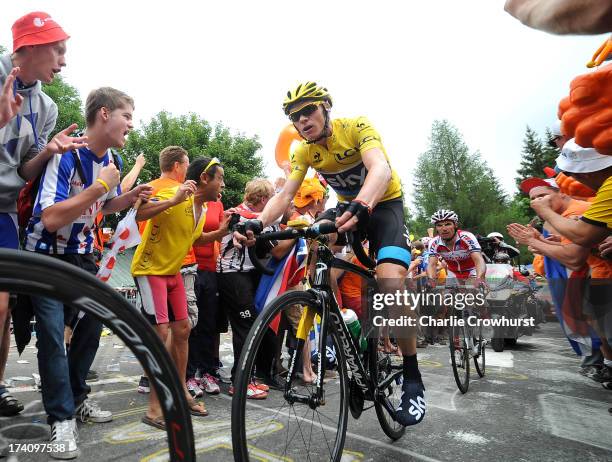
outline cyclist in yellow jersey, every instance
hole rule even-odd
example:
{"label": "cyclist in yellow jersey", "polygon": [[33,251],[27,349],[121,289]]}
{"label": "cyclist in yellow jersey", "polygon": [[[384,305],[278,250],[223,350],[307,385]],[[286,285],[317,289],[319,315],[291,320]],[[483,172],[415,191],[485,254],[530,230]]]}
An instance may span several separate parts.
{"label": "cyclist in yellow jersey", "polygon": [[[281,216],[298,190],[309,168],[313,168],[322,175],[338,195],[340,201],[336,218],[336,225],[340,233],[355,230],[358,224],[367,229],[371,255],[377,260],[376,274],[381,291],[394,294],[405,289],[404,285],[411,257],[407,230],[405,224],[401,187],[398,175],[391,167],[379,134],[365,116],[352,119],[330,119],[332,99],[326,88],[320,86],[313,82],[306,82],[289,91],[282,107],[304,140],[291,157],[291,172],[282,190],[269,201],[260,216],[247,229],[260,230]],[[403,355],[404,369],[404,379],[401,403],[396,412],[396,420],[403,425],[415,425],[423,419],[425,412],[424,388],[418,367],[416,352],[416,332],[406,338],[397,338]],[[252,232],[248,231],[246,236],[234,233],[236,246],[244,243],[251,246],[254,241]],[[400,305],[401,314],[414,317],[414,312]]]}

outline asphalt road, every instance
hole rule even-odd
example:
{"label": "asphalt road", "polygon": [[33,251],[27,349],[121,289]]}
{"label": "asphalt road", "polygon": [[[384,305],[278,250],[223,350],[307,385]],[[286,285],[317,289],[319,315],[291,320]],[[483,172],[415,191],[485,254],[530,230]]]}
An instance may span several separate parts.
{"label": "asphalt road", "polygon": [[[473,368],[469,392],[463,396],[458,390],[453,379],[447,346],[431,346],[418,352],[426,389],[427,415],[422,424],[408,430],[402,439],[393,443],[382,433],[373,410],[365,411],[358,421],[350,417],[343,461],[360,461],[422,460],[431,461],[599,461],[612,461],[612,416],[607,411],[612,405],[612,392],[577,373],[579,362],[555,323],[548,322],[534,337],[522,337],[517,346],[499,354],[487,349],[487,369],[485,378],[478,378]],[[104,337],[93,367],[100,373],[100,380],[92,383],[93,399],[114,413],[114,420],[106,424],[79,424],[81,461],[154,461],[167,459],[165,433],[142,424],[139,420],[145,412],[147,397],[136,392],[140,369],[132,353],[113,335]],[[33,440],[46,441],[48,430],[40,395],[33,385],[32,373],[36,372],[36,350],[30,345],[20,358],[12,348],[5,376],[12,382],[12,390],[27,407],[19,417],[0,418],[0,434],[5,440],[14,442],[29,435]],[[210,461],[232,461],[229,411],[231,402],[225,384],[221,395],[204,397],[210,416],[193,420],[198,459]],[[22,452],[7,454],[11,460],[47,460],[47,455]],[[288,460],[270,450],[275,445],[273,434],[260,460]],[[231,341],[225,337],[222,349],[222,361],[228,366],[231,361]],[[112,370],[117,363],[120,371]]]}

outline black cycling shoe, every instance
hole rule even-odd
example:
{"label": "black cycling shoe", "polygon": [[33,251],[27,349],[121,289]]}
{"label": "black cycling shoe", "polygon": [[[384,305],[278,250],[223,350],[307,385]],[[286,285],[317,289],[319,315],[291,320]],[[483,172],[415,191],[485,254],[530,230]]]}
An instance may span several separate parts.
{"label": "black cycling shoe", "polygon": [[402,392],[400,405],[396,410],[396,421],[404,426],[409,426],[419,424],[423,419],[425,414],[426,406],[424,395],[425,388],[421,380],[417,381],[412,380],[408,381],[404,380],[402,387]]}

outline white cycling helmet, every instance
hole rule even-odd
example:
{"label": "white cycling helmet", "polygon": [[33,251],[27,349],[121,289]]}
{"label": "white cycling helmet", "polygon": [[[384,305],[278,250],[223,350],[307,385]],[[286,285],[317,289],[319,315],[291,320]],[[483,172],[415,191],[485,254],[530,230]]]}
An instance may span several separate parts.
{"label": "white cycling helmet", "polygon": [[457,224],[459,220],[458,215],[454,211],[445,209],[440,209],[434,213],[431,217],[431,224],[435,224],[442,221],[451,221]]}
{"label": "white cycling helmet", "polygon": [[503,241],[504,240],[504,236],[501,233],[497,232],[492,232],[487,235],[487,238],[494,238],[494,237],[499,239]]}

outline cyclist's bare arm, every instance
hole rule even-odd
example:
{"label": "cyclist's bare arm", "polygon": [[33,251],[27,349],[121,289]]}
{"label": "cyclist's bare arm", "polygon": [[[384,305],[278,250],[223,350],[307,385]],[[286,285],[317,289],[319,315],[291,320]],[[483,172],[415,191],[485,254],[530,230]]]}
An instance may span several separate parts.
{"label": "cyclist's bare arm", "polygon": [[302,182],[289,178],[280,192],[272,197],[268,202],[259,217],[264,227],[267,226],[283,215],[299,188]]}
{"label": "cyclist's bare arm", "polygon": [[505,10],[524,24],[530,27],[557,34],[597,34],[609,32],[612,21],[612,2],[605,0],[506,0]]}
{"label": "cyclist's bare arm", "polygon": [[476,279],[484,279],[486,272],[486,264],[482,255],[481,251],[473,251],[470,255],[475,264],[476,270]]}
{"label": "cyclist's bare arm", "polygon": [[368,172],[363,185],[356,199],[365,202],[373,209],[383,196],[388,186],[391,176],[391,169],[389,164],[385,157],[384,153],[378,148],[373,148],[362,153],[362,160]]}

